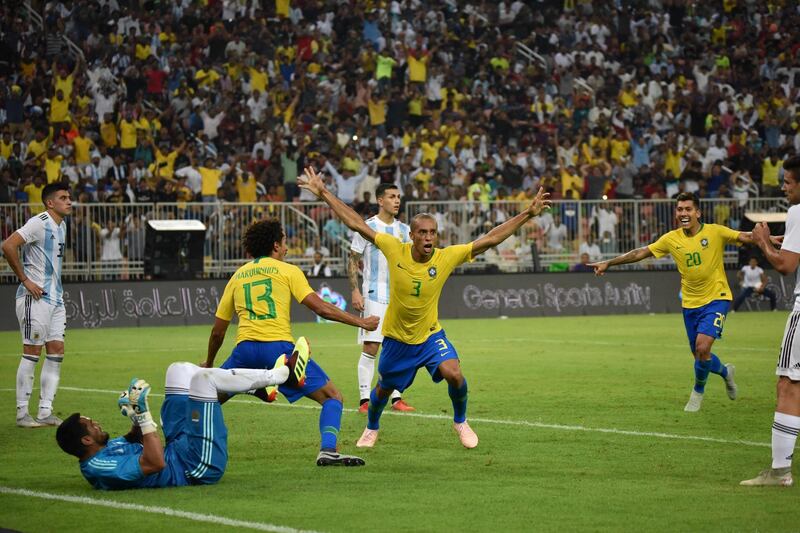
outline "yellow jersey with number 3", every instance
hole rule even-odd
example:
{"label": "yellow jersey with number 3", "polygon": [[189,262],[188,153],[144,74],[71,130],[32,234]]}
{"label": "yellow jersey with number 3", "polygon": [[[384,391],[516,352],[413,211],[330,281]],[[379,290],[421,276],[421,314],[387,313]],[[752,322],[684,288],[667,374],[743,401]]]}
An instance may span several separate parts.
{"label": "yellow jersey with number 3", "polygon": [[452,246],[441,249],[435,249],[430,259],[424,263],[415,262],[411,254],[412,243],[401,243],[396,237],[382,233],[377,233],[374,244],[383,252],[387,260],[389,271],[389,302],[383,324],[382,335],[407,344],[422,344],[432,334],[442,329],[438,321],[438,302],[445,282],[456,267],[465,262],[471,261],[472,243]]}
{"label": "yellow jersey with number 3", "polygon": [[254,341],[281,341],[294,342],[291,330],[290,316],[291,296],[300,302],[313,292],[304,274],[297,266],[268,257],[261,257],[245,264],[236,271],[228,281],[216,312],[216,317],[230,322],[235,312],[238,317],[237,343],[247,340]]}
{"label": "yellow jersey with number 3", "polygon": [[665,234],[647,247],[658,258],[670,254],[675,262],[681,277],[682,307],[691,309],[701,307],[715,300],[733,300],[724,267],[724,249],[726,245],[738,243],[739,232],[722,225],[712,224],[703,224],[695,236],[687,236],[683,229],[677,229]]}

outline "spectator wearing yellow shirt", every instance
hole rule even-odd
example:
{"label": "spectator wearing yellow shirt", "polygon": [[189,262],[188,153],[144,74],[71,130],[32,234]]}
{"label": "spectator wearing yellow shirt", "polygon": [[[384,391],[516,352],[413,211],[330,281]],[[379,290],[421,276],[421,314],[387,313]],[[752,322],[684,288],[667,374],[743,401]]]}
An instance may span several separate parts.
{"label": "spectator wearing yellow shirt", "polygon": [[780,191],[780,173],[783,162],[775,151],[770,151],[769,156],[762,161],[762,194],[766,197],[777,197],[781,196]]}
{"label": "spectator wearing yellow shirt", "polygon": [[680,150],[676,145],[676,141],[674,139],[668,139],[665,145],[664,172],[671,171],[673,176],[680,176],[682,171],[682,160],[687,150]]}
{"label": "spectator wearing yellow shirt", "polygon": [[117,147],[118,143],[118,130],[116,125],[113,121],[111,113],[105,113],[99,128],[101,141],[109,149],[113,149]]}
{"label": "spectator wearing yellow shirt", "polygon": [[634,86],[629,82],[624,84],[623,88],[620,91],[618,97],[618,101],[623,107],[628,108],[635,107],[638,103],[638,98]]}
{"label": "spectator wearing yellow shirt", "polygon": [[[149,170],[154,174],[168,180],[172,180],[174,176],[174,165],[177,158],[184,150],[186,146],[186,141],[176,149],[171,151],[166,151],[169,147],[168,143],[162,142],[161,147],[156,146],[151,138],[149,141],[155,157],[155,161]],[[165,149],[163,152],[161,148]]]}
{"label": "spectator wearing yellow shirt", "polygon": [[120,145],[120,149],[127,154],[129,159],[133,158],[135,149],[137,145],[137,125],[131,114],[129,112],[119,121]]}
{"label": "spectator wearing yellow shirt", "polygon": [[616,135],[609,143],[611,161],[615,164],[620,164],[624,158],[627,158],[630,153],[631,149],[630,141],[622,131],[617,131]]}
{"label": "spectator wearing yellow shirt", "polygon": [[62,89],[57,89],[50,103],[49,121],[54,131],[54,136],[58,136],[62,130],[69,129],[70,115],[69,108],[70,102],[66,99]]}
{"label": "spectator wearing yellow shirt", "polygon": [[291,0],[275,0],[275,11],[276,15],[280,18],[289,18]]}
{"label": "spectator wearing yellow shirt", "polygon": [[425,83],[427,80],[427,66],[430,61],[430,51],[419,51],[404,47],[407,55],[408,73],[409,82],[414,83]]}
{"label": "spectator wearing yellow shirt", "polygon": [[252,173],[245,171],[241,174],[237,175],[236,182],[236,188],[238,200],[239,202],[250,203],[255,203],[257,200],[257,183]]}
{"label": "spectator wearing yellow shirt", "polygon": [[91,161],[91,152],[95,147],[94,143],[90,138],[86,136],[86,132],[84,126],[78,126],[78,135],[71,140],[74,147],[75,162],[79,165],[88,165]]}
{"label": "spectator wearing yellow shirt", "polygon": [[491,187],[485,180],[484,176],[479,175],[475,180],[468,188],[467,192],[468,192],[467,196],[470,201],[476,200],[480,202],[483,209],[488,209],[491,196]]}
{"label": "spectator wearing yellow shirt", "polygon": [[14,142],[10,131],[7,130],[2,133],[2,138],[0,138],[0,155],[3,159],[8,160],[12,153]]}
{"label": "spectator wearing yellow shirt", "polygon": [[182,203],[189,202],[193,201],[194,197],[192,190],[188,187],[187,182],[187,176],[181,175],[176,177],[176,184],[174,190],[176,197],[176,201]]}
{"label": "spectator wearing yellow shirt", "polygon": [[257,65],[249,68],[250,84],[250,91],[253,92],[257,90],[263,94],[267,94],[268,84],[268,75],[263,58],[259,58]]}
{"label": "spectator wearing yellow shirt", "polygon": [[40,129],[34,133],[34,139],[28,144],[27,155],[27,160],[37,159],[41,157],[46,153],[51,142],[50,136],[44,130]]}
{"label": "spectator wearing yellow shirt", "polygon": [[42,192],[45,186],[43,173],[37,172],[34,177],[32,183],[29,183],[23,187],[23,191],[27,194],[28,199],[27,200],[30,205],[30,210],[32,215],[38,214],[44,211],[45,208],[42,202]]}
{"label": "spectator wearing yellow shirt", "polygon": [[51,145],[44,157],[44,168],[48,184],[57,182],[61,180],[63,156],[57,152],[55,145]]}
{"label": "spectator wearing yellow shirt", "polygon": [[146,37],[141,37],[135,46],[135,58],[139,61],[144,61],[148,59],[152,54],[152,50],[151,46]]}
{"label": "spectator wearing yellow shirt", "polygon": [[561,186],[561,192],[563,197],[568,197],[567,191],[573,191],[572,198],[579,199],[583,197],[585,185],[584,178],[578,172],[572,161],[565,161],[562,151],[559,148],[559,138],[557,130],[555,133],[555,145],[558,163]]}
{"label": "spectator wearing yellow shirt", "polygon": [[210,66],[207,70],[202,68],[197,70],[195,74],[195,80],[198,84],[198,88],[206,88],[214,85],[220,78],[219,74]]}
{"label": "spectator wearing yellow shirt", "polygon": [[375,130],[378,136],[382,138],[386,136],[386,124],[387,100],[381,97],[375,98],[371,91],[368,91],[368,110],[370,122],[370,126]]}
{"label": "spectator wearing yellow shirt", "polygon": [[73,69],[69,74],[63,75],[64,72],[66,72],[66,68],[59,68],[58,64],[54,61],[52,64],[52,70],[53,76],[52,80],[54,92],[61,90],[65,100],[70,101],[72,97],[74,82],[74,80],[82,64],[80,58],[76,62]]}

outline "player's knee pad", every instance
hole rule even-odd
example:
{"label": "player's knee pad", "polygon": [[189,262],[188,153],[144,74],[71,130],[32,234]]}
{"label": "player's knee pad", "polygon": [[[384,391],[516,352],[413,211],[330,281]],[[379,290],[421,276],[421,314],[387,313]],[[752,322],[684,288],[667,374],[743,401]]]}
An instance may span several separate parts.
{"label": "player's knee pad", "polygon": [[202,367],[186,362],[177,362],[170,365],[167,370],[165,381],[165,388],[169,394],[171,390],[176,392],[185,391],[184,394],[189,390],[192,378]]}

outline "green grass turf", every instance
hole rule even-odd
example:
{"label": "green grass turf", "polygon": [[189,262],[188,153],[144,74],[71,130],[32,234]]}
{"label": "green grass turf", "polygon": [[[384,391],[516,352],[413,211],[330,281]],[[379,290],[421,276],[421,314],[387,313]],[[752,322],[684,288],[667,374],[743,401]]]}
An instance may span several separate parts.
{"label": "green grass turf", "polygon": [[[470,387],[469,415],[481,440],[478,449],[463,450],[452,430],[446,384],[433,385],[423,370],[406,396],[422,416],[385,414],[378,446],[363,453],[368,466],[358,469],[321,469],[314,464],[318,441],[316,404],[304,399],[293,407],[263,404],[250,398],[225,405],[230,458],[226,477],[216,486],[104,493],[91,489],[80,475],[75,461],[57,448],[52,429],[22,430],[13,425],[14,382],[19,350],[17,333],[0,333],[0,401],[8,407],[0,421],[0,486],[140,504],[302,529],[336,532],[387,530],[406,531],[550,531],[554,530],[615,531],[791,531],[799,527],[789,511],[796,505],[799,489],[747,489],[736,485],[769,464],[770,448],[733,442],[738,440],[768,444],[774,403],[774,367],[786,315],[782,313],[741,313],[729,316],[724,339],[714,347],[722,360],[736,364],[741,397],[735,402],[728,401],[721,378],[711,375],[702,411],[693,415],[682,412],[693,382],[692,364],[680,315],[593,317],[445,321],[444,327],[459,352]],[[70,330],[56,411],[63,416],[77,410],[100,421],[113,436],[127,431],[126,420],[116,412],[116,395],[134,374],[149,379],[156,393],[162,393],[164,371],[171,361],[202,359],[210,327],[173,328]],[[220,531],[220,526],[151,514],[0,494],[0,526],[26,531],[107,531],[130,526],[167,530]],[[353,410],[357,405],[355,330],[334,324],[299,324],[294,333],[310,337],[314,356],[344,393],[346,409],[341,435],[341,451],[351,454],[366,420]],[[709,437],[729,442],[715,442],[546,427],[550,424]],[[218,358],[220,364],[233,346],[233,329]]]}

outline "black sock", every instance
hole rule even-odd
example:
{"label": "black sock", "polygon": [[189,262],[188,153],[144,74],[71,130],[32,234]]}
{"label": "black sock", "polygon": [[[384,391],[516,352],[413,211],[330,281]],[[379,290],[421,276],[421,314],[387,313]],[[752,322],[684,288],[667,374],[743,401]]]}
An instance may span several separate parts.
{"label": "black sock", "polygon": [[362,405],[369,402],[369,399],[367,398],[365,399],[361,399],[360,401],[360,405]]}
{"label": "black sock", "polygon": [[397,398],[392,398],[391,402],[392,404],[393,405],[402,399],[399,397]]}

